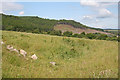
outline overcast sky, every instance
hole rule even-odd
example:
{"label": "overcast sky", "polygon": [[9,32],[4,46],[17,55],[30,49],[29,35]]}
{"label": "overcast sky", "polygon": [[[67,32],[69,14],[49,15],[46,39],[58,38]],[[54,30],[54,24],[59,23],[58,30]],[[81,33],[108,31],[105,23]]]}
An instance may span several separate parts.
{"label": "overcast sky", "polygon": [[79,1],[74,2],[70,1],[72,2],[65,1],[67,2],[21,2],[17,2],[13,0],[12,2],[3,2],[2,5],[2,10],[0,10],[0,12],[7,14],[10,14],[20,16],[38,16],[43,18],[58,19],[63,19],[74,20],[78,22],[82,23],[91,27],[100,28],[111,28],[113,29],[118,28],[118,3],[116,2],[96,2],[93,0],[92,1],[86,0],[82,0],[78,2]]}

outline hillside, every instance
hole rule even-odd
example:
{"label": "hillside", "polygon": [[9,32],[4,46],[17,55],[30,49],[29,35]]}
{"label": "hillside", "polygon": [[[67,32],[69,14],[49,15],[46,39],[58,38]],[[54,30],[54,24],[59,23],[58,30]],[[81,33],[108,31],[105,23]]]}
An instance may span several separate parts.
{"label": "hillside", "polygon": [[3,20],[2,25],[3,30],[15,31],[26,32],[35,32],[40,33],[45,32],[52,31],[54,30],[54,26],[56,26],[60,24],[69,25],[77,29],[79,29],[86,30],[86,31],[90,29],[91,30],[93,30],[97,32],[98,31],[102,31],[100,32],[104,31],[102,29],[89,27],[73,20],[58,20],[48,19],[40,18],[36,16],[20,16],[6,15],[2,14],[2,22]]}
{"label": "hillside", "polygon": [[[53,36],[41,34],[36,34],[21,32],[6,31],[2,31],[2,37],[5,44],[2,45],[2,62],[3,60],[2,67],[2,74],[3,78],[94,78],[117,78],[118,76],[118,42],[114,41],[96,40],[82,39],[84,38],[78,39],[80,38],[65,37]],[[18,56],[18,53],[12,52],[6,49],[7,44],[8,45],[12,45],[14,48],[19,49],[23,49],[28,52],[27,53],[27,60],[22,56]],[[38,57],[38,59],[37,60],[33,60],[28,57],[35,53]],[[56,66],[51,65],[50,62],[56,62]]]}
{"label": "hillside", "polygon": [[109,33],[98,30],[87,28],[76,28],[71,25],[64,24],[60,24],[55,26],[54,25],[54,30],[59,30],[63,32],[70,31],[74,33],[75,33],[79,34],[83,32],[88,33],[96,33],[107,34],[107,35],[112,33]]}

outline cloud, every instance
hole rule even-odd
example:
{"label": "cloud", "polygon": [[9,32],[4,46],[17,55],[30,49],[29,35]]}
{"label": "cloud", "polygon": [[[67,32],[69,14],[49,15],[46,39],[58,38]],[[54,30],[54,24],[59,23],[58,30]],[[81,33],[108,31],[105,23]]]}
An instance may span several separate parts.
{"label": "cloud", "polygon": [[81,0],[80,3],[81,5],[86,6],[92,8],[90,9],[97,13],[95,17],[98,18],[106,18],[113,17],[113,15],[106,7],[106,6],[115,4],[116,3],[112,3],[106,2],[107,3],[103,2],[97,2],[94,0]]}
{"label": "cloud", "polygon": [[23,5],[17,4],[19,3],[11,2],[2,2],[2,12],[11,11],[19,10],[23,9]]}
{"label": "cloud", "polygon": [[86,23],[96,23],[100,21],[95,18],[93,17],[95,16],[85,15],[87,16],[83,16],[82,20],[80,20]]}
{"label": "cloud", "polygon": [[22,11],[18,13],[20,14],[18,15],[23,15],[24,13],[24,11]]}
{"label": "cloud", "polygon": [[107,7],[105,6],[107,6],[119,4],[116,2],[99,2],[101,6]]}
{"label": "cloud", "polygon": [[94,1],[88,0],[82,0],[80,1],[81,5],[87,6],[98,7],[100,5],[98,3],[93,0]]}
{"label": "cloud", "polygon": [[0,1],[0,13],[4,12],[2,10],[2,3]]}
{"label": "cloud", "polygon": [[102,8],[98,10],[98,16],[97,14],[96,18],[106,18],[114,16],[113,15],[110,11],[104,8]]}
{"label": "cloud", "polygon": [[18,0],[2,0],[2,2],[16,2]]}
{"label": "cloud", "polygon": [[89,20],[94,18],[91,16],[83,16],[84,21],[85,20],[88,20],[89,18]]}

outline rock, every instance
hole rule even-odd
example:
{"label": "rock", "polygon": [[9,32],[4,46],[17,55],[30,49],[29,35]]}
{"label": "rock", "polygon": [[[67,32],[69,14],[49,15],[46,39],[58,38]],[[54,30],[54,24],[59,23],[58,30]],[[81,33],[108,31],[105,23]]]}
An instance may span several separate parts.
{"label": "rock", "polygon": [[1,40],[1,45],[4,44],[3,40],[2,42]]}
{"label": "rock", "polygon": [[20,50],[20,54],[24,56],[24,58],[27,54],[27,52],[21,49]]}
{"label": "rock", "polygon": [[56,62],[51,62],[49,63],[55,66]]}
{"label": "rock", "polygon": [[18,53],[20,52],[16,49],[13,49],[13,51],[14,51]]}
{"label": "rock", "polygon": [[36,60],[38,58],[35,54],[30,57],[34,60]]}
{"label": "rock", "polygon": [[13,46],[9,45],[7,45],[7,49],[11,51],[13,51]]}

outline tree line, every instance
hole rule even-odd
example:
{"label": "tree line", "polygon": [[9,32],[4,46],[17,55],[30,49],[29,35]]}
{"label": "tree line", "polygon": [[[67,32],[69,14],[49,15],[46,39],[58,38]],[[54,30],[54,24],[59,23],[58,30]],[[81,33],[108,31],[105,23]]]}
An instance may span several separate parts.
{"label": "tree line", "polygon": [[98,33],[87,33],[83,32],[80,34],[73,34],[75,33],[68,31],[62,33],[59,29],[59,31],[50,31],[46,34],[61,36],[71,37],[82,38],[91,39],[102,40],[115,41],[119,41],[120,43],[120,37],[118,37],[114,35],[109,35]]}

